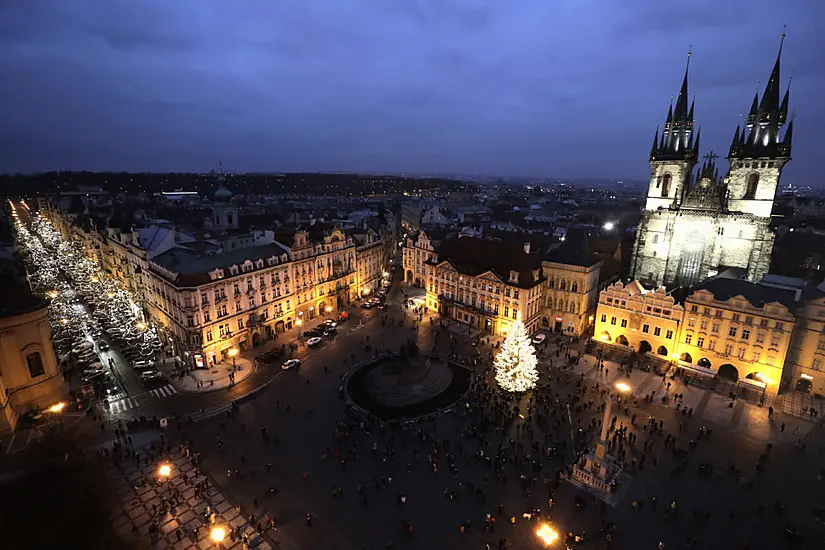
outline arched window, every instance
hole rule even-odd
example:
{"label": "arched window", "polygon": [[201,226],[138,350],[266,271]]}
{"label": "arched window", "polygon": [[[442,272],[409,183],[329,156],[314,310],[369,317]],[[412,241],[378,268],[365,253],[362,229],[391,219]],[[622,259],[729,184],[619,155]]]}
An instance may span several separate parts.
{"label": "arched window", "polygon": [[563,279],[559,284],[559,289],[561,290],[565,290],[566,288],[566,283]]}
{"label": "arched window", "polygon": [[662,186],[662,190],[661,197],[669,197],[669,191],[672,177],[670,173],[666,173],[663,178]]}
{"label": "arched window", "polygon": [[754,199],[757,190],[759,179],[759,173],[753,173],[748,176],[746,191],[743,199]]}
{"label": "arched window", "polygon": [[26,360],[31,378],[35,378],[45,373],[45,371],[43,363],[42,358],[39,352],[32,352],[26,355]]}
{"label": "arched window", "polygon": [[571,291],[574,293],[578,292],[578,287],[577,282],[573,282],[571,287]]}

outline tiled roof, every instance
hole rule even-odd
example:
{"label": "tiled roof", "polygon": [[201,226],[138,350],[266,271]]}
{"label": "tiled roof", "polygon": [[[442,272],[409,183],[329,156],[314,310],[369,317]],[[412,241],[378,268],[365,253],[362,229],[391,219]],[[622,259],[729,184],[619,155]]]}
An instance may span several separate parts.
{"label": "tiled roof", "polygon": [[[439,262],[448,261],[461,273],[473,276],[489,271],[494,273],[504,281],[509,281],[511,271],[516,271],[518,275],[518,287],[529,288],[544,280],[541,268],[541,257],[536,254],[525,254],[521,246],[516,246],[499,241],[468,237],[462,238],[448,238],[435,248]],[[533,270],[538,270],[538,279],[533,276]]]}
{"label": "tiled roof", "polygon": [[741,296],[748,300],[754,307],[761,307],[768,303],[778,302],[793,310],[798,304],[796,300],[796,294],[793,290],[771,287],[749,282],[744,280],[718,277],[712,277],[696,285],[695,290],[705,290],[711,292],[716,300],[725,301],[736,296]]}
{"label": "tiled roof", "polygon": [[171,272],[178,274],[176,281],[177,286],[195,286],[210,283],[209,272],[219,268],[228,268],[233,265],[240,265],[249,260],[254,262],[258,259],[265,259],[275,256],[280,256],[288,251],[278,242],[260,246],[237,249],[220,253],[177,247],[163,253],[154,258],[154,262]]}

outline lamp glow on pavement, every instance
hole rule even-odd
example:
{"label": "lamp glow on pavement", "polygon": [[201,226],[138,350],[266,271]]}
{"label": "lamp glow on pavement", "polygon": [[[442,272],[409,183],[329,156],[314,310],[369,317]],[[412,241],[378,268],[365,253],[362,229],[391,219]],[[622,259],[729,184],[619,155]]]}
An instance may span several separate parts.
{"label": "lamp glow on pavement", "polygon": [[536,531],[537,536],[545,545],[549,545],[557,541],[559,537],[558,533],[547,524],[542,524]]}
{"label": "lamp glow on pavement", "polygon": [[65,408],[66,404],[64,402],[60,402],[55,404],[48,408],[48,411],[52,413],[59,413]]}
{"label": "lamp glow on pavement", "polygon": [[171,466],[167,464],[164,464],[159,467],[158,471],[158,475],[163,478],[167,478],[170,476],[171,472]]}
{"label": "lamp glow on pavement", "polygon": [[239,351],[237,348],[233,348],[228,351],[229,358],[230,357],[234,357],[238,355]]}
{"label": "lamp glow on pavement", "polygon": [[625,393],[629,392],[632,388],[627,384],[623,382],[618,382],[615,386],[617,390],[623,393]]}
{"label": "lamp glow on pavement", "polygon": [[222,527],[213,527],[210,533],[210,537],[213,542],[218,543],[223,542],[226,536],[226,530]]}

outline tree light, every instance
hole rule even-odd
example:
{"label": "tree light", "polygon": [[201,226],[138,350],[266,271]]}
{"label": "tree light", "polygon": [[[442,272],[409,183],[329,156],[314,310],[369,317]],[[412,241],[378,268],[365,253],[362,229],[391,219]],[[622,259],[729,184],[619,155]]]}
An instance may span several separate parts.
{"label": "tree light", "polygon": [[501,388],[510,392],[523,392],[535,387],[538,378],[537,361],[534,348],[527,333],[526,329],[521,320],[517,320],[513,325],[501,347],[499,352],[494,361],[496,372],[496,380]]}

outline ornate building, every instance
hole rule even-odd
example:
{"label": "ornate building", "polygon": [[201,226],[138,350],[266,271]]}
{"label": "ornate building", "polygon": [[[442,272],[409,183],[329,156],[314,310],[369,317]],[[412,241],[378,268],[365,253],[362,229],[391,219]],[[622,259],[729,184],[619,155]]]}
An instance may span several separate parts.
{"label": "ornate building", "polygon": [[782,168],[790,159],[793,120],[789,121],[783,137],[780,133],[788,118],[788,90],[780,101],[780,51],[761,99],[755,95],[745,126],[736,128],[728,155],[730,167],[726,176],[720,178],[713,152],[708,154],[698,174],[694,175],[699,149],[699,130],[694,131],[694,104],[688,102],[688,72],[687,68],[675,106],[671,105],[662,134],[657,127],[650,153],[651,175],[644,217],[639,226],[631,264],[631,277],[657,285],[690,287],[720,272],[722,267],[741,269],[750,281],[758,281],[767,273],[775,235],[770,227],[770,216]]}

